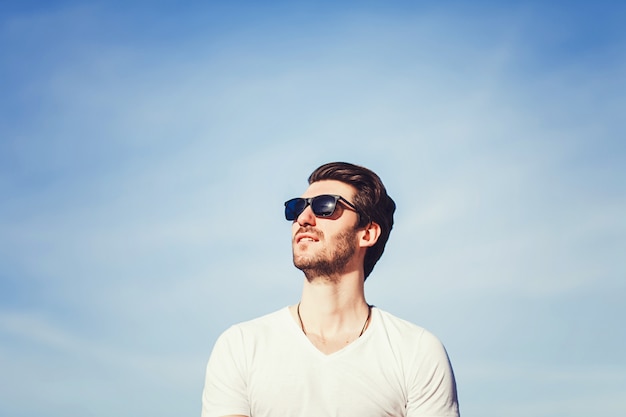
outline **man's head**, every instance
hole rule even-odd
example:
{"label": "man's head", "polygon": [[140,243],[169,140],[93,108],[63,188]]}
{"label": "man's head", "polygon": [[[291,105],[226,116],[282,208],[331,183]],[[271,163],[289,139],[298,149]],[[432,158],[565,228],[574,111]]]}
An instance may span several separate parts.
{"label": "man's head", "polygon": [[321,166],[312,173],[308,180],[309,184],[327,180],[332,180],[341,182],[351,186],[355,191],[352,203],[356,208],[359,218],[357,227],[361,228],[375,222],[380,228],[380,235],[374,245],[367,248],[364,260],[364,275],[366,279],[372,271],[375,265],[382,255],[393,225],[393,216],[396,207],[394,201],[389,197],[383,184],[378,175],[366,168],[345,162],[333,162]]}

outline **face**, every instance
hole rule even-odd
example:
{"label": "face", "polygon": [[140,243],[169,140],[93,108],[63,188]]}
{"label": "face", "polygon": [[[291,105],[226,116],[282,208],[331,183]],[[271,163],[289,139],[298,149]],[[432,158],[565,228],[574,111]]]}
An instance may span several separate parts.
{"label": "face", "polygon": [[[303,211],[293,223],[292,232],[293,261],[295,266],[303,271],[309,281],[321,277],[331,280],[338,278],[339,274],[345,271],[354,260],[358,249],[357,233],[358,215],[355,211],[341,202],[337,202],[337,207],[332,216],[323,218],[316,217],[309,206]],[[352,203],[356,189],[349,185],[335,180],[326,180],[312,183],[301,197],[308,198],[324,194],[340,195]]]}

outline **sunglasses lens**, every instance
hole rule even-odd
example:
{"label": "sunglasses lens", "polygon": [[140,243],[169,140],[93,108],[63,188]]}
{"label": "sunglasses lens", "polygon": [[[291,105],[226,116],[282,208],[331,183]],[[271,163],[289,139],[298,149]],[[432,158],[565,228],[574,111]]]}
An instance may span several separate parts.
{"label": "sunglasses lens", "polygon": [[334,212],[336,207],[337,198],[333,196],[329,195],[322,195],[316,197],[312,199],[311,204],[312,210],[315,215],[319,217],[327,217],[331,216]]}
{"label": "sunglasses lens", "polygon": [[286,220],[291,221],[295,220],[305,209],[307,204],[305,200],[301,198],[295,198],[290,200],[285,203],[285,216]]}
{"label": "sunglasses lens", "polygon": [[296,198],[292,199],[285,202],[285,220],[292,221],[296,220],[309,204],[315,216],[320,217],[327,217],[332,216],[336,208],[336,205],[339,197],[332,195],[322,195],[311,198],[312,199]]}

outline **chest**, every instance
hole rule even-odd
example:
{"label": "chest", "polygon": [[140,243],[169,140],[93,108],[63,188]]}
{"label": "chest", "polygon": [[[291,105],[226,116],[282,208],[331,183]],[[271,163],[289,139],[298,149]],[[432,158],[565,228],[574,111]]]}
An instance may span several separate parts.
{"label": "chest", "polygon": [[407,394],[402,373],[398,366],[389,360],[389,356],[371,349],[351,345],[342,350],[331,355],[325,355],[310,346],[306,349],[299,349],[292,346],[274,346],[254,356],[264,360],[251,359],[248,386],[252,417],[278,416],[309,416],[316,415],[350,417],[359,417],[404,416],[407,400]]}

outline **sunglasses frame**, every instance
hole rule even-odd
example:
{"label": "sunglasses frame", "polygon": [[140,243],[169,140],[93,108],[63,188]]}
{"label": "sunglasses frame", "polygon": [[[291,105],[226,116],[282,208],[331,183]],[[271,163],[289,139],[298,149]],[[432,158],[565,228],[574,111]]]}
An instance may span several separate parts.
{"label": "sunglasses frame", "polygon": [[[314,215],[319,218],[326,218],[330,217],[336,212],[337,202],[342,202],[348,207],[354,210],[358,215],[359,211],[355,205],[339,195],[327,194],[323,194],[308,198],[300,198],[302,197],[294,198],[289,200],[284,203],[285,207],[285,218],[290,221],[295,221],[309,205],[311,207]],[[328,214],[321,213],[321,214],[316,213],[313,209],[313,201],[320,198],[330,198],[334,199],[334,203],[333,210]],[[287,210],[288,205],[293,202],[303,202],[305,203],[301,210],[296,213],[296,210],[293,210],[294,216],[291,220],[288,215]]]}

